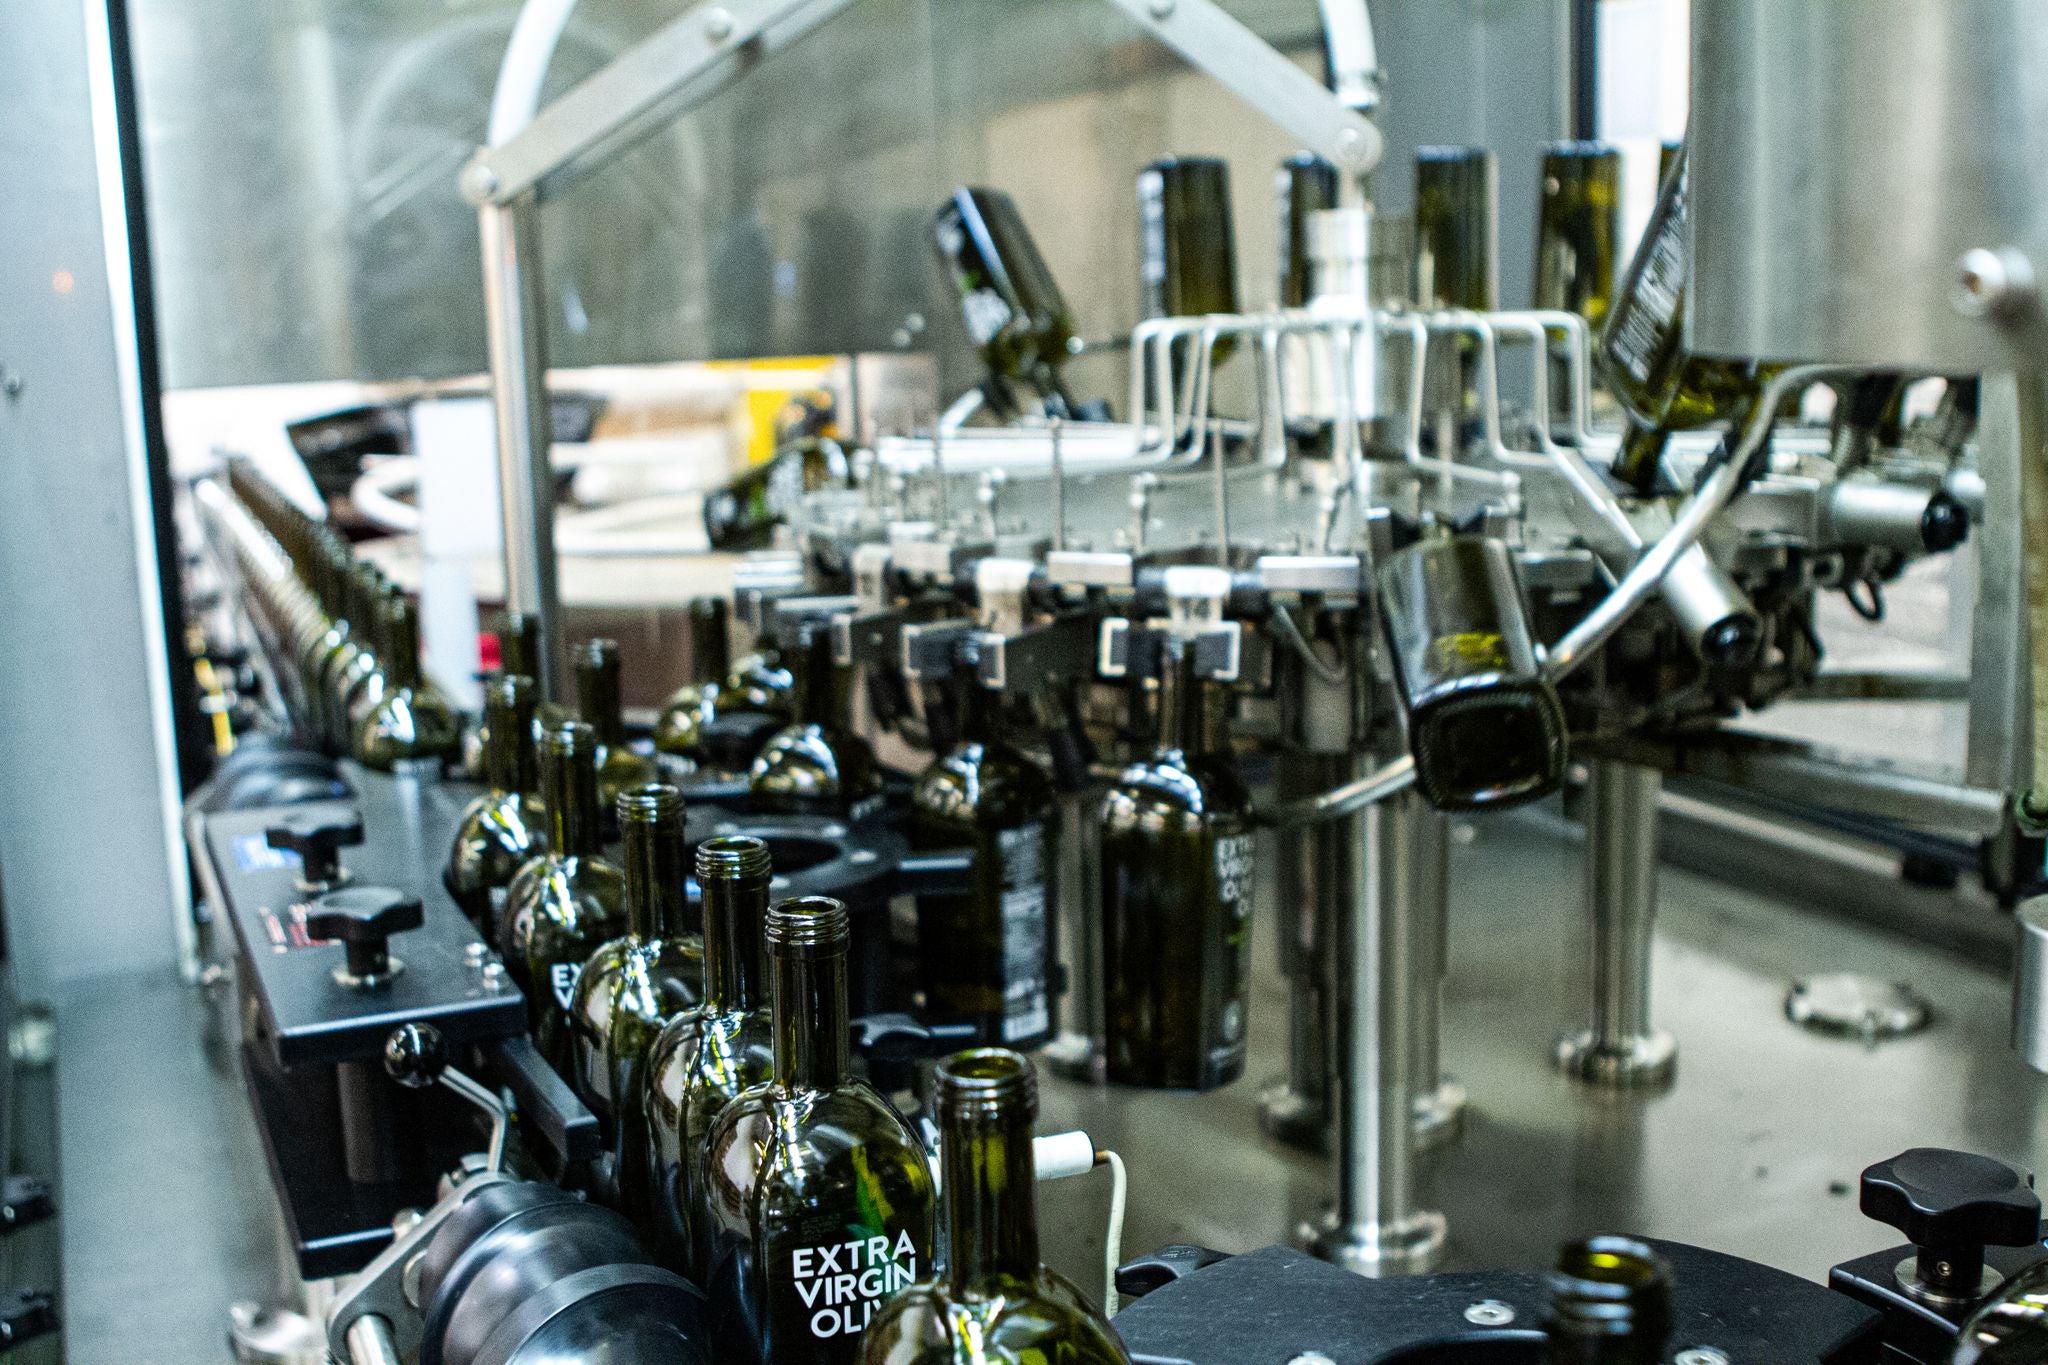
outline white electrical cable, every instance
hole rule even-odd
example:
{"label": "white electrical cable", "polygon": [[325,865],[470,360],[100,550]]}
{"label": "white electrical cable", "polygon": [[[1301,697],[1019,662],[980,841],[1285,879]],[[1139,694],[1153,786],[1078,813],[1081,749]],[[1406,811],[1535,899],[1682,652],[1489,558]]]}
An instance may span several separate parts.
{"label": "white electrical cable", "polygon": [[546,74],[577,0],[526,0],[516,19],[495,86],[489,116],[487,138],[491,146],[503,145],[524,130],[537,114]]}
{"label": "white electrical cable", "polygon": [[1112,1190],[1105,1250],[1105,1276],[1103,1305],[1105,1316],[1113,1317],[1118,1310],[1118,1297],[1115,1281],[1115,1273],[1121,1261],[1121,1247],[1127,1199],[1127,1172],[1121,1157],[1113,1151],[1105,1151],[1103,1155],[1112,1173]]}

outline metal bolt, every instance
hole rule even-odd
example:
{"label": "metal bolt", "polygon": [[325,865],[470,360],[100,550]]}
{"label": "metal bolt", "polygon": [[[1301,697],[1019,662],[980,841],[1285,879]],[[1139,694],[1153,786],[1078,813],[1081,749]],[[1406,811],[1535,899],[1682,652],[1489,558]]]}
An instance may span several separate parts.
{"label": "metal bolt", "polygon": [[1674,1365],[1730,1365],[1730,1358],[1723,1350],[1710,1346],[1700,1346],[1681,1351],[1674,1358]]}
{"label": "metal bolt", "polygon": [[24,387],[24,379],[19,373],[0,365],[0,390],[10,400],[18,398]]}
{"label": "metal bolt", "polygon": [[1961,316],[1974,319],[2008,317],[2025,307],[2036,295],[2036,276],[2030,261],[2019,249],[2008,246],[1996,249],[1974,248],[1964,252],[1957,260],[1955,281],[1951,291],[1951,304]]}
{"label": "metal bolt", "polygon": [[482,986],[486,993],[495,994],[504,989],[506,984],[506,972],[504,966],[497,962],[489,962],[483,966],[481,973]]}
{"label": "metal bolt", "polygon": [[722,7],[712,9],[706,15],[704,21],[704,31],[706,36],[712,43],[721,44],[731,37],[735,26],[735,22],[731,13]]}
{"label": "metal bolt", "polygon": [[[1164,20],[1173,14],[1176,6],[1176,0],[1151,0],[1149,10],[1153,18],[1160,20]],[[1314,1365],[1314,1361],[1309,1361],[1307,1365]],[[1300,1361],[1295,1364],[1300,1365]]]}
{"label": "metal bolt", "polygon": [[498,176],[491,168],[476,160],[465,165],[460,175],[459,188],[465,199],[474,204],[482,204],[491,200],[498,190],[500,183]]}
{"label": "metal bolt", "polygon": [[854,864],[861,865],[872,863],[877,860],[877,854],[871,849],[860,849],[852,852],[849,856],[849,861]]}
{"label": "metal bolt", "polygon": [[1345,161],[1356,161],[1364,155],[1365,147],[1365,139],[1363,133],[1355,127],[1345,127],[1339,131],[1337,143],[1340,156]]}
{"label": "metal bolt", "polygon": [[1473,1303],[1463,1310],[1462,1316],[1470,1324],[1483,1327],[1499,1327],[1512,1323],[1516,1317],[1515,1309],[1505,1302],[1490,1299]]}
{"label": "metal bolt", "polygon": [[1287,1365],[1336,1365],[1331,1357],[1319,1352],[1309,1351],[1297,1355],[1289,1361]]}
{"label": "metal bolt", "polygon": [[481,968],[489,958],[490,950],[487,945],[481,942],[476,942],[465,945],[464,956],[469,965],[474,968]]}

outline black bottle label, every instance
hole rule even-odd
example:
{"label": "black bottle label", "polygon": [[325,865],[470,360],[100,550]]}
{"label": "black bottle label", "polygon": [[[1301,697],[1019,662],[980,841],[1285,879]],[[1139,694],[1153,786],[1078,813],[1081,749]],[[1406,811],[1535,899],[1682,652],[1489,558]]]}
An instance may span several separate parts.
{"label": "black bottle label", "polygon": [[793,1250],[772,1291],[781,1302],[774,1305],[773,1316],[777,1322],[805,1322],[812,1339],[822,1342],[856,1338],[886,1299],[916,1280],[924,1268],[918,1250],[907,1228],[890,1235],[885,1228],[875,1233]]}
{"label": "black bottle label", "polygon": [[1250,962],[1250,921],[1255,863],[1255,836],[1248,831],[1219,837],[1214,844],[1217,894],[1224,911],[1221,979],[1223,995],[1218,1012],[1216,1044],[1211,1053],[1211,1066],[1221,1070],[1235,1065],[1246,1049]]}
{"label": "black bottle label", "polygon": [[1047,907],[1044,827],[1039,823],[999,832],[997,838],[1003,872],[1001,903],[1004,998],[1002,1032],[1005,1043],[1040,1036],[1051,1027],[1047,979]]}
{"label": "black bottle label", "polygon": [[557,962],[550,967],[550,985],[562,1010],[567,1011],[571,1009],[576,984],[582,969],[582,964],[577,962]]}
{"label": "black bottle label", "polygon": [[1684,291],[1688,266],[1686,236],[1686,185],[1682,168],[1668,202],[1661,206],[1649,229],[1652,236],[1639,251],[1637,271],[1625,285],[1606,342],[1609,358],[1620,366],[1638,385],[1648,385],[1660,357],[1669,352]]}

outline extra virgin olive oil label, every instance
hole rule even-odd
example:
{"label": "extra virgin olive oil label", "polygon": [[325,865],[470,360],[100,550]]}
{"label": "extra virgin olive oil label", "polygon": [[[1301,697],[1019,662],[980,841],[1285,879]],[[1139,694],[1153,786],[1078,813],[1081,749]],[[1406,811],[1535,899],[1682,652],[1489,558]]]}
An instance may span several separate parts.
{"label": "extra virgin olive oil label", "polygon": [[1211,1053],[1212,1065],[1226,1067],[1245,1051],[1247,1036],[1247,1007],[1251,958],[1249,924],[1252,906],[1255,836],[1247,831],[1221,836],[1215,842],[1215,863],[1218,899],[1225,909],[1222,978],[1224,995],[1218,1017],[1216,1045]]}
{"label": "extra virgin olive oil label", "polygon": [[578,962],[557,962],[550,967],[550,985],[556,999],[564,1012],[571,1009],[576,985],[582,969],[582,964]]}
{"label": "extra virgin olive oil label", "polygon": [[1001,907],[1003,1006],[1002,1036],[1005,1042],[1037,1037],[1050,1028],[1047,970],[1047,908],[1044,825],[1032,824],[997,833],[1002,870]]}
{"label": "extra virgin olive oil label", "polygon": [[917,1279],[924,1264],[908,1230],[899,1230],[892,1236],[884,1231],[820,1245],[796,1248],[789,1254],[785,1274],[777,1285],[779,1322],[805,1321],[809,1336],[816,1341],[846,1340],[849,1347],[886,1299]]}
{"label": "extra virgin olive oil label", "polygon": [[1661,354],[1667,353],[1684,292],[1688,264],[1686,240],[1687,216],[1684,206],[1687,188],[1682,167],[1668,208],[1649,227],[1653,235],[1646,251],[1639,251],[1637,272],[1625,285],[1605,343],[1609,357],[1623,367],[1638,385],[1648,384]]}

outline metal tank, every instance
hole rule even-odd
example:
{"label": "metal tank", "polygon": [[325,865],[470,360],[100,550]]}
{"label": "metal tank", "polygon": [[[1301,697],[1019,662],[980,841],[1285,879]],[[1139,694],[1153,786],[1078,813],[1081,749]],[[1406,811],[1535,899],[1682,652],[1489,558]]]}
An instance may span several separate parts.
{"label": "metal tank", "polygon": [[2043,332],[2034,281],[2048,260],[2048,0],[1695,0],[1692,13],[1692,272],[1687,324],[1691,347],[1708,355],[1957,371],[2038,367]]}

